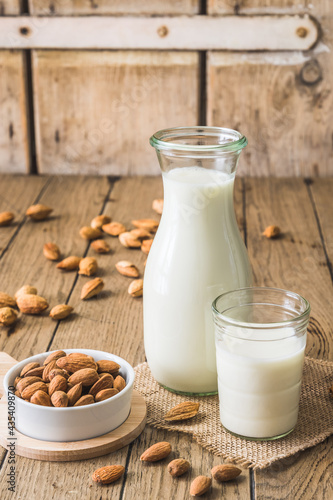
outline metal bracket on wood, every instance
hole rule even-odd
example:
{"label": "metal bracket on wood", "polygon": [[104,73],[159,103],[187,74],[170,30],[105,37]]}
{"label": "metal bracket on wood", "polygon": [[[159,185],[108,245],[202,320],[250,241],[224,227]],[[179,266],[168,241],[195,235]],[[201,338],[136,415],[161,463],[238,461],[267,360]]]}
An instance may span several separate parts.
{"label": "metal bracket on wood", "polygon": [[80,17],[34,17],[30,16],[0,17],[0,48],[5,49],[95,49],[192,50],[274,51],[291,50],[308,50],[315,45],[319,37],[319,29],[316,21],[308,15],[216,16],[199,16],[147,17],[84,16]]}

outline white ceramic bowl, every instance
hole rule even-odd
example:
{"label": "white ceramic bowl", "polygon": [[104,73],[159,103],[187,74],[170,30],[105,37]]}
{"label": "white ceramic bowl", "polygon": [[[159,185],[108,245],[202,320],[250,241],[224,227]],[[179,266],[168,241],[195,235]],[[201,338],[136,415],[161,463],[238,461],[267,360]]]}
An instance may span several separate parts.
{"label": "white ceramic bowl", "polygon": [[[64,349],[65,353],[80,352],[91,356],[97,361],[104,359],[115,361],[121,366],[120,373],[126,382],[126,387],[118,394],[104,401],[80,407],[60,408],[40,406],[27,402],[15,396],[15,426],[18,431],[30,437],[46,441],[68,442],[89,439],[108,433],[122,424],[127,418],[130,412],[131,404],[131,399],[135,374],[130,364],[120,357],[102,351],[82,349]],[[48,355],[55,351],[51,351],[30,357],[20,362],[8,371],[4,379],[5,395],[25,365],[30,362],[38,362],[42,364]]]}

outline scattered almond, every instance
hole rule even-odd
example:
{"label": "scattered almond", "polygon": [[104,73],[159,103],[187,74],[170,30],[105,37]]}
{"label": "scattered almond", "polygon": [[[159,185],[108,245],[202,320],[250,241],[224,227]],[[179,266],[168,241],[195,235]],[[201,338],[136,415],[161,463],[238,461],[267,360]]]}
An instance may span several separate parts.
{"label": "scattered almond", "polygon": [[24,377],[30,370],[37,368],[40,366],[39,363],[35,362],[31,362],[27,364],[22,368],[22,369],[20,373],[20,377]]}
{"label": "scattered almond", "polygon": [[43,253],[46,258],[52,261],[57,261],[59,260],[61,255],[59,247],[54,243],[45,243],[43,247]]}
{"label": "scattered almond", "polygon": [[54,392],[51,397],[51,401],[54,407],[67,407],[68,405],[69,400],[68,395],[64,392],[59,390],[59,391]]}
{"label": "scattered almond", "polygon": [[239,476],[241,474],[242,470],[233,465],[229,464],[224,464],[222,465],[218,465],[212,468],[211,471],[213,478],[219,482],[223,482],[232,480]]}
{"label": "scattered almond", "polygon": [[95,401],[93,396],[91,395],[85,395],[81,397],[80,398],[73,406],[75,406],[74,407],[87,405],[89,404],[93,404]]}
{"label": "scattered almond", "polygon": [[47,385],[43,382],[34,382],[36,383],[29,384],[21,393],[23,399],[30,400],[31,396],[36,392],[39,390],[46,392],[47,392]]}
{"label": "scattered almond", "polygon": [[151,234],[151,233],[146,230],[142,228],[137,228],[130,231],[130,234],[136,238],[141,240],[150,239],[152,235]]}
{"label": "scattered almond", "polygon": [[37,315],[41,313],[49,307],[48,303],[43,297],[36,295],[19,295],[17,299],[17,304],[19,309],[22,313],[27,314]]}
{"label": "scattered almond", "polygon": [[68,372],[73,373],[83,369],[88,368],[92,369],[96,371],[97,364],[92,357],[78,352],[74,352],[64,357],[60,357],[56,362],[57,367],[61,369],[67,370]]}
{"label": "scattered almond", "polygon": [[73,271],[78,269],[81,261],[82,260],[80,257],[74,256],[70,256],[64,259],[56,265],[56,268],[61,269],[65,271]]}
{"label": "scattered almond", "polygon": [[102,226],[107,224],[111,222],[111,217],[110,217],[106,215],[99,215],[92,219],[91,224],[90,224],[92,228],[97,229],[102,229]]}
{"label": "scattered almond", "polygon": [[123,233],[126,232],[126,229],[124,225],[118,222],[111,222],[113,223],[105,224],[102,227],[103,232],[104,232],[112,236],[118,236]]}
{"label": "scattered almond", "polygon": [[127,248],[140,248],[141,246],[141,241],[137,238],[136,238],[129,232],[124,232],[119,235],[119,240],[122,245]]}
{"label": "scattered almond", "polygon": [[28,216],[33,220],[38,221],[46,219],[51,213],[53,209],[45,205],[41,204],[36,204],[31,206],[27,209],[26,214]]}
{"label": "scattered almond", "polygon": [[187,460],[183,459],[175,459],[169,463],[167,469],[171,476],[176,477],[178,477],[182,475],[187,472],[190,468],[190,464]]}
{"label": "scattered almond", "polygon": [[44,366],[48,365],[50,362],[55,361],[62,357],[65,357],[66,355],[65,351],[61,350],[56,350],[49,354],[43,363]]}
{"label": "scattered almond", "polygon": [[195,403],[190,401],[186,401],[178,404],[171,409],[167,413],[164,417],[164,420],[169,421],[179,421],[188,419],[192,418],[197,415],[199,409],[200,403]]}
{"label": "scattered almond", "polygon": [[2,292],[0,292],[0,307],[8,307],[15,308],[16,306],[16,301],[11,296],[6,293]]}
{"label": "scattered almond", "polygon": [[52,405],[50,396],[45,392],[41,390],[38,390],[31,396],[30,401],[31,403],[42,406],[49,406],[51,407]]}
{"label": "scattered almond", "polygon": [[6,211],[1,213],[0,214],[0,227],[8,226],[13,220],[14,220],[15,216],[12,212]]}
{"label": "scattered almond", "polygon": [[11,326],[17,319],[17,313],[13,308],[9,307],[4,307],[0,308],[0,324],[4,325],[5,326]]}
{"label": "scattered almond", "polygon": [[152,244],[154,240],[152,239],[147,239],[143,241],[142,240],[141,248],[142,252],[146,254],[147,255],[149,254]]}
{"label": "scattered almond", "polygon": [[[89,394],[96,396],[96,394],[105,389],[108,389],[113,388],[114,380],[112,375],[107,373],[106,373],[95,382],[92,386],[89,391]],[[120,391],[117,386],[116,388],[119,392]]]}
{"label": "scattered almond", "polygon": [[101,239],[96,239],[98,240],[94,240],[91,244],[91,246],[97,253],[101,254],[105,254],[110,252],[110,247],[105,241]]}
{"label": "scattered almond", "polygon": [[172,449],[170,443],[166,442],[160,442],[153,445],[149,448],[141,455],[140,460],[142,461],[151,462],[155,462],[161,460],[165,458],[170,454]]}
{"label": "scattered almond", "polygon": [[105,389],[100,391],[96,394],[95,399],[96,402],[100,402],[110,398],[117,394],[118,394],[119,391],[115,388],[108,388],[110,389]]}
{"label": "scattered almond", "polygon": [[163,210],[164,200],[162,199],[155,199],[152,204],[152,208],[154,211],[160,215],[162,214]]}
{"label": "scattered almond", "polygon": [[91,276],[97,273],[98,265],[96,259],[92,257],[85,257],[80,261],[79,268],[79,273],[80,275]]}
{"label": "scattered almond", "polygon": [[91,298],[97,295],[101,292],[104,287],[104,283],[102,279],[100,278],[95,278],[84,285],[81,292],[81,298],[82,300],[86,300]]}
{"label": "scattered almond", "polygon": [[92,478],[95,482],[103,484],[109,484],[114,482],[120,478],[124,473],[125,472],[125,468],[121,465],[113,465],[109,466],[105,466],[98,469],[93,473]]}
{"label": "scattered almond", "polygon": [[141,297],[143,294],[143,281],[142,279],[138,279],[131,282],[128,288],[128,293],[133,297]]}
{"label": "scattered almond", "polygon": [[142,219],[138,220],[133,220],[132,223],[135,227],[141,228],[145,229],[150,232],[156,232],[158,228],[159,224],[159,222],[153,219]]}
{"label": "scattered almond", "polygon": [[126,383],[123,377],[119,375],[114,379],[113,387],[119,391],[117,392],[120,392],[125,388],[126,384]]}
{"label": "scattered almond", "polygon": [[15,297],[16,301],[18,297],[20,295],[37,295],[37,293],[38,293],[36,288],[30,285],[24,285],[15,293]]}
{"label": "scattered almond", "polygon": [[275,225],[271,225],[271,226],[266,227],[265,231],[261,234],[267,237],[265,238],[272,239],[277,238],[280,234],[280,229],[279,227]]}
{"label": "scattered almond", "polygon": [[74,309],[70,306],[66,304],[60,304],[58,305],[53,307],[50,312],[50,317],[55,320],[61,320],[66,318],[71,314]]}
{"label": "scattered almond", "polygon": [[[60,391],[66,392],[67,390],[67,379],[59,375],[56,375],[50,382],[50,384],[48,388],[48,392],[51,397],[52,397],[53,393]],[[51,398],[52,404],[53,402]]]}
{"label": "scattered almond", "polygon": [[97,369],[98,373],[109,373],[113,375],[114,373],[118,372],[120,368],[119,364],[113,361],[109,360],[101,360],[97,361]]}
{"label": "scattered almond", "polygon": [[197,476],[192,482],[190,488],[190,495],[193,496],[201,496],[207,492],[210,488],[212,483],[212,479],[210,477],[202,476]]}
{"label": "scattered almond", "polygon": [[124,276],[129,277],[135,278],[139,276],[139,272],[137,268],[132,262],[128,261],[119,261],[119,262],[115,264],[115,266],[118,272]]}
{"label": "scattered almond", "polygon": [[74,406],[77,401],[81,398],[82,392],[82,384],[80,381],[80,383],[75,385],[67,392],[68,400],[68,405],[70,406]]}
{"label": "scattered almond", "polygon": [[95,229],[89,226],[85,226],[81,228],[79,232],[81,237],[87,240],[93,240],[101,237],[102,236],[102,232],[98,229]]}
{"label": "scattered almond", "polygon": [[74,386],[77,384],[82,383],[83,386],[86,387],[92,386],[99,378],[96,370],[89,368],[85,368],[75,372],[69,377],[68,382]]}

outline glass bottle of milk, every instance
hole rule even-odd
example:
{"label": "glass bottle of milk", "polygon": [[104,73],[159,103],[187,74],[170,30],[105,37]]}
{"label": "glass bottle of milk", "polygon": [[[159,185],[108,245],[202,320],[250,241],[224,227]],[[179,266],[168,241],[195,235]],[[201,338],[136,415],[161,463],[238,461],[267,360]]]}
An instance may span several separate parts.
{"label": "glass bottle of milk", "polygon": [[144,279],[144,338],[146,357],[153,376],[161,384],[168,389],[180,393],[204,395],[217,393],[217,379],[214,329],[211,313],[211,303],[216,296],[227,291],[252,285],[251,270],[246,250],[237,225],[233,203],[233,192],[235,173],[241,151],[247,144],[246,138],[237,131],[214,127],[182,127],[159,131],[151,137],[150,142],[156,150],[162,171],[164,190],[164,208],[160,224],[148,257]]}

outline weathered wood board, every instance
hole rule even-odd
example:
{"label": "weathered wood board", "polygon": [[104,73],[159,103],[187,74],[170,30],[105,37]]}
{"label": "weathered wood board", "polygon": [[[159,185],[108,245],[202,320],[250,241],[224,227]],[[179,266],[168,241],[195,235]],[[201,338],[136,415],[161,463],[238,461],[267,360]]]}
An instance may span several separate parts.
{"label": "weathered wood board", "polygon": [[20,0],[0,0],[0,16],[11,15],[18,15],[20,12]]}

